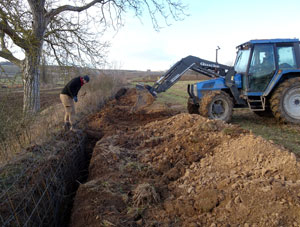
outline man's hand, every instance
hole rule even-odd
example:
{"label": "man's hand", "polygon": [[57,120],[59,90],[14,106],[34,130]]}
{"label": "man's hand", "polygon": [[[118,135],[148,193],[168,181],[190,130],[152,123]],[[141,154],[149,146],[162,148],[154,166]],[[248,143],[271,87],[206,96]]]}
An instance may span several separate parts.
{"label": "man's hand", "polygon": [[76,103],[78,100],[77,96],[74,96],[73,98]]}

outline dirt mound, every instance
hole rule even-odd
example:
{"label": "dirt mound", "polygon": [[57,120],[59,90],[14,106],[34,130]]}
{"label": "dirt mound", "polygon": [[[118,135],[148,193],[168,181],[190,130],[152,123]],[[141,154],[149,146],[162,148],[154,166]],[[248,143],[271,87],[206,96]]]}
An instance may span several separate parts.
{"label": "dirt mound", "polygon": [[260,226],[298,226],[300,222],[299,214],[300,166],[294,155],[286,151],[281,150],[276,146],[267,141],[252,135],[247,134],[225,141],[214,149],[212,153],[203,158],[200,162],[195,162],[186,169],[184,176],[173,182],[169,186],[172,196],[165,200],[163,208],[156,211],[164,221],[171,223],[174,216],[180,217],[185,226],[221,226],[228,224],[236,226],[240,224],[247,226],[253,225]]}
{"label": "dirt mound", "polygon": [[243,130],[236,126],[217,121],[209,120],[198,115],[193,115],[182,113],[175,113],[163,106],[158,107],[153,105],[142,113],[132,113],[130,110],[135,103],[136,97],[136,89],[129,89],[116,99],[111,101],[98,113],[89,117],[86,126],[94,130],[101,130],[104,136],[96,145],[90,165],[88,182],[80,186],[74,205],[71,226],[236,226],[300,226],[300,164],[294,155],[272,143]]}
{"label": "dirt mound", "polygon": [[138,112],[133,112],[131,111],[136,102],[136,89],[126,89],[128,90],[121,89],[123,95],[119,95],[117,99],[112,100],[103,107],[101,111],[95,114],[90,116],[81,123],[81,127],[86,127],[92,130],[102,130],[106,136],[114,133],[119,130],[126,130],[130,128],[142,125],[147,123],[153,121],[153,119],[164,119],[171,116],[175,114],[174,111],[167,109],[165,106],[156,104],[150,107],[152,108],[145,108]]}

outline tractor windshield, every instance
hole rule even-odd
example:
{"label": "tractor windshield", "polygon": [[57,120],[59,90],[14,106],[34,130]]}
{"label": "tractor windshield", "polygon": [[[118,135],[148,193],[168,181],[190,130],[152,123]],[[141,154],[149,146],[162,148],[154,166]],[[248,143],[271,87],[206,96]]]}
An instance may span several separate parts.
{"label": "tractor windshield", "polygon": [[246,72],[249,59],[250,52],[250,48],[245,50],[240,50],[238,51],[236,60],[234,68],[237,73],[244,73]]}

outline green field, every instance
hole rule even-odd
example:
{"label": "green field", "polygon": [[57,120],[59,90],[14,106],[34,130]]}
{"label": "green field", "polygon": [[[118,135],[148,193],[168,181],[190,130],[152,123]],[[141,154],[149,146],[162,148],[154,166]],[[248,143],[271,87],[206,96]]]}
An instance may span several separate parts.
{"label": "green field", "polygon": [[188,97],[187,88],[188,84],[192,84],[198,82],[196,81],[180,81],[178,82],[165,92],[159,94],[157,100],[158,102],[163,103],[170,103],[174,105],[178,105],[182,106],[185,111],[187,103]]}
{"label": "green field", "polygon": [[[281,145],[300,156],[300,125],[285,124],[281,124],[271,117],[260,117],[253,113],[247,109],[234,109],[233,115],[231,123],[240,125],[244,129],[252,131],[256,135],[258,135],[266,139],[271,140],[275,143]],[[186,90],[188,84],[192,84],[197,81],[178,81],[175,85],[165,92],[158,94],[157,102],[163,103],[174,106],[179,107],[182,112],[187,112],[186,108],[187,104],[188,95]],[[153,84],[149,83],[147,84],[151,85]]]}

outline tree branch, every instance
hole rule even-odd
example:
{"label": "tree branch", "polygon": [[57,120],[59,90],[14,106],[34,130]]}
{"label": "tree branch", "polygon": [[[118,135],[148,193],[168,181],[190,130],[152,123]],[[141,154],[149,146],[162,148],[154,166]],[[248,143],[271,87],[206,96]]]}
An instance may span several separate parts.
{"label": "tree branch", "polygon": [[16,45],[25,50],[28,49],[28,45],[27,47],[25,40],[19,37],[8,25],[4,25],[0,23],[0,31],[2,31],[10,37]]}
{"label": "tree branch", "polygon": [[[25,40],[20,37],[9,25],[5,19],[6,18],[1,17],[0,26],[0,31],[9,36],[17,46],[21,47],[20,48],[26,49],[29,47],[26,44]],[[0,13],[1,15],[4,14],[4,13],[0,7]]]}
{"label": "tree branch", "polygon": [[17,65],[17,66],[22,67],[22,65],[23,61],[18,59],[19,58],[14,57],[12,53],[9,51],[8,50],[4,51],[1,50],[0,53],[0,57],[4,58],[11,62],[12,62]]}
{"label": "tree branch", "polygon": [[[80,12],[85,10],[93,6],[98,3],[105,5],[103,4],[108,3],[103,0],[93,0],[93,1],[83,6],[78,7],[69,5],[64,5],[59,7],[55,9],[53,9],[45,15],[48,20],[48,22],[55,16],[61,13],[62,12],[67,11]],[[110,0],[108,0],[109,3]]]}
{"label": "tree branch", "polygon": [[7,49],[5,41],[5,34],[1,29],[0,31],[0,48],[1,46],[0,53],[0,57],[4,58],[14,63],[19,66],[21,66],[22,61],[13,56],[13,54]]}
{"label": "tree branch", "polygon": [[0,30],[0,40],[1,50],[3,51],[7,51],[8,50],[6,46],[4,38],[5,36],[4,32]]}

